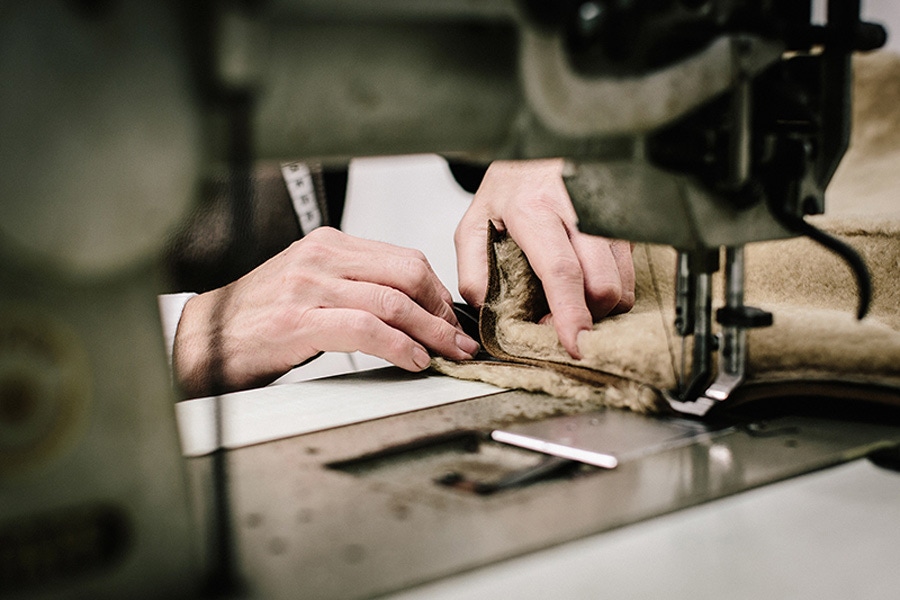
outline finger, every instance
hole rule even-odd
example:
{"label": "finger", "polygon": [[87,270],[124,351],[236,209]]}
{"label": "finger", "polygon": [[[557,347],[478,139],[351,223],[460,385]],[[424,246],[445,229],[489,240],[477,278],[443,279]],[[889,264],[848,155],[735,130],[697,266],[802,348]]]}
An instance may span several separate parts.
{"label": "finger", "polygon": [[572,244],[583,270],[585,297],[588,307],[594,320],[598,320],[610,314],[619,306],[623,299],[623,283],[616,254],[610,241],[601,237],[576,232],[572,236]]}
{"label": "finger", "polygon": [[[423,288],[428,293],[422,298],[429,297],[431,292],[436,292],[441,302],[452,306],[453,300],[451,292],[447,289],[434,270],[424,253],[416,249],[402,247],[382,242],[357,238],[353,238],[359,248],[355,249],[356,256],[375,255],[385,254],[392,257],[401,274],[408,275],[408,281],[423,282],[428,286]],[[365,280],[370,264],[364,263],[361,277]]]}
{"label": "finger", "polygon": [[634,307],[635,301],[635,295],[636,277],[633,259],[633,243],[622,240],[614,240],[609,243],[618,269],[622,291],[620,300],[616,307],[614,307],[610,314],[617,314],[630,311]]}
{"label": "finger", "polygon": [[336,298],[335,308],[344,308],[368,312],[376,316],[379,320],[409,336],[426,347],[445,357],[457,360],[470,360],[479,349],[477,342],[443,319],[431,314],[403,293],[391,287],[365,282],[345,281],[338,284],[332,291]]}
{"label": "finger", "polygon": [[484,301],[487,292],[488,270],[487,245],[488,235],[488,218],[479,210],[470,209],[462,218],[455,232],[454,241],[457,257],[458,286],[460,294],[469,305],[480,308]]}
{"label": "finger", "polygon": [[548,211],[544,216],[532,215],[530,219],[507,219],[507,227],[527,257],[535,273],[542,282],[557,334],[562,345],[573,358],[582,358],[576,342],[579,331],[592,329],[593,321],[585,299],[585,282],[581,264],[570,239],[566,226],[556,214]]}
{"label": "finger", "polygon": [[[573,236],[573,245],[581,263],[585,279],[585,294],[588,307],[595,321],[607,316],[627,312],[633,308],[635,300],[635,273],[633,261],[633,243],[620,240],[610,240],[586,234],[578,234],[589,240],[577,240]],[[541,318],[540,323],[552,323],[552,313]]]}
{"label": "finger", "polygon": [[409,371],[420,371],[428,367],[430,360],[427,350],[420,344],[402,332],[390,326],[371,313],[361,310],[342,308],[329,308],[310,311],[304,321],[304,345],[309,344],[317,351],[352,352],[358,351],[387,360],[393,364]]}
{"label": "finger", "polygon": [[427,368],[430,362],[430,357],[425,347],[401,330],[393,327],[369,311],[344,308],[309,310],[304,321],[304,345],[310,344],[317,351],[361,352],[382,358],[406,370],[417,371]]}
{"label": "finger", "polygon": [[332,229],[321,231],[317,230],[302,240],[306,242],[303,250],[307,263],[320,267],[324,271],[343,279],[370,282],[398,289],[417,302],[428,311],[456,327],[461,328],[452,308],[452,296],[434,272],[423,253],[419,251],[347,235]]}

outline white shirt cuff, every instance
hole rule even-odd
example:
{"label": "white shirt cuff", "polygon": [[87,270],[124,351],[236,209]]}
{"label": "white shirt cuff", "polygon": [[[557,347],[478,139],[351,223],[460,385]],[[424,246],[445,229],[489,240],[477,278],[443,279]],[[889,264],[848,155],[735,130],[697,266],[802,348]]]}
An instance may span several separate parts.
{"label": "white shirt cuff", "polygon": [[198,294],[191,292],[182,293],[168,294],[158,296],[158,303],[164,339],[170,366],[172,365],[174,341],[177,329],[184,307],[188,301]]}

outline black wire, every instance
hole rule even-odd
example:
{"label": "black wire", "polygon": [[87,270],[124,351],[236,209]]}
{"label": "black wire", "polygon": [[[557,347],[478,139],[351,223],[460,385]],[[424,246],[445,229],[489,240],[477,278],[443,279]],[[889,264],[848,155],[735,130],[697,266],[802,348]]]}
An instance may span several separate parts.
{"label": "black wire", "polygon": [[815,227],[801,217],[780,211],[775,211],[776,218],[787,228],[792,231],[806,236],[838,255],[848,264],[856,280],[859,299],[857,313],[857,319],[863,319],[868,312],[871,300],[872,290],[871,276],[863,258],[853,247],[841,240]]}

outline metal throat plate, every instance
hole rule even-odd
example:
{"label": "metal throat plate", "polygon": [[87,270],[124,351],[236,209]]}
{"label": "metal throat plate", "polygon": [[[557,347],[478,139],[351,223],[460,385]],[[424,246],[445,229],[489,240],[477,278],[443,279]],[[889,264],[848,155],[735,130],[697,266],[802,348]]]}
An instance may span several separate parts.
{"label": "metal throat plate", "polygon": [[714,439],[731,431],[733,427],[671,416],[661,416],[650,419],[632,412],[613,410],[604,410],[590,413],[546,419],[495,430],[490,434],[493,440],[531,450],[604,468],[615,468],[622,461],[633,460],[696,443],[709,443]]}

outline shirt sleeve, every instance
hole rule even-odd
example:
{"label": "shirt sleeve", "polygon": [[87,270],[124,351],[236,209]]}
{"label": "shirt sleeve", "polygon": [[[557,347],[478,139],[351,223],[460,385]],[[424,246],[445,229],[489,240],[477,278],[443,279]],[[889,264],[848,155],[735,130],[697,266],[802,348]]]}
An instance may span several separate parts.
{"label": "shirt sleeve", "polygon": [[158,296],[158,303],[164,339],[170,366],[172,365],[173,351],[175,336],[182,312],[188,300],[197,295],[197,293],[187,292],[185,293],[164,294]]}
{"label": "shirt sleeve", "polygon": [[448,160],[448,164],[452,174],[457,183],[466,191],[474,194],[480,185],[488,168],[487,164],[464,161],[458,160]]}

